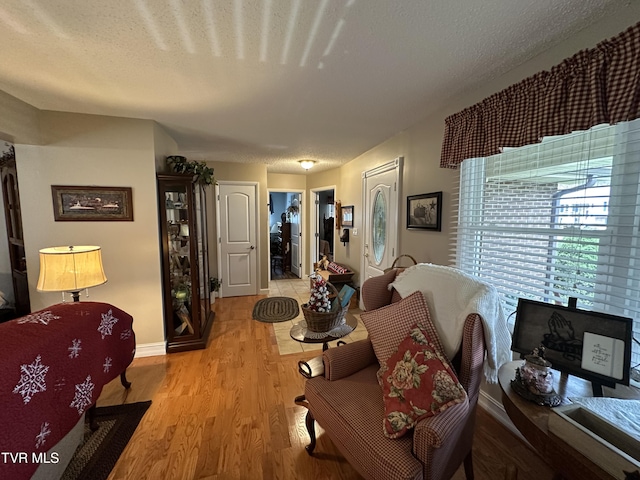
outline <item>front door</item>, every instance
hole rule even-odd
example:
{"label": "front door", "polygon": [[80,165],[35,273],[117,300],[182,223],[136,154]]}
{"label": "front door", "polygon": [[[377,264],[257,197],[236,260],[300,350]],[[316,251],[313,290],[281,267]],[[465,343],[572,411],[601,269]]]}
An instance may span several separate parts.
{"label": "front door", "polygon": [[363,177],[364,207],[363,264],[361,282],[369,278],[383,274],[385,269],[391,267],[395,258],[398,254],[399,208],[400,183],[402,164],[402,157],[364,173]]}
{"label": "front door", "polygon": [[234,296],[254,295],[258,293],[258,266],[256,210],[257,184],[218,182],[218,207],[217,205],[219,223],[218,227],[219,235],[219,267],[222,279],[221,296],[225,297]]}

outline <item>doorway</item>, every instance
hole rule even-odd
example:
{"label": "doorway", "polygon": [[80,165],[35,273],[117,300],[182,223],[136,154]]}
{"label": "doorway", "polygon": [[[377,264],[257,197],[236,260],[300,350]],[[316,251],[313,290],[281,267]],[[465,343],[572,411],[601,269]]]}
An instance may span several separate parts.
{"label": "doorway", "polygon": [[270,280],[278,280],[290,278],[302,278],[303,268],[302,242],[303,220],[303,204],[304,190],[283,190],[269,189],[269,211],[268,220],[269,240]]}
{"label": "doorway", "polygon": [[329,261],[334,261],[335,235],[335,186],[330,186],[310,190],[315,209],[311,209],[312,241],[310,258],[312,266],[326,256]]}

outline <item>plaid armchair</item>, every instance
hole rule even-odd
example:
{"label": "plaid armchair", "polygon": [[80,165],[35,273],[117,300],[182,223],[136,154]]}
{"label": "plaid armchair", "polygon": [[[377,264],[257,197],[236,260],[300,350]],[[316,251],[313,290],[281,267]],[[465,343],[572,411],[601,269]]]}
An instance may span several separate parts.
{"label": "plaid armchair", "polygon": [[[452,361],[460,382],[467,393],[467,399],[437,415],[421,420],[410,433],[399,439],[388,439],[383,433],[384,404],[382,390],[377,380],[376,373],[380,367],[369,338],[323,352],[324,374],[307,380],[305,384],[304,404],[308,409],[306,424],[311,440],[306,449],[312,455],[316,443],[314,421],[318,422],[342,454],[364,478],[384,480],[391,479],[449,479],[463,462],[467,480],[473,479],[472,455],[471,451],[475,421],[475,415],[483,367],[485,348],[482,324],[479,315],[473,314],[466,318],[461,349]],[[392,270],[383,275],[369,279],[362,285],[362,297],[366,310],[372,310],[400,300],[399,294],[386,288],[394,279],[399,270]]]}

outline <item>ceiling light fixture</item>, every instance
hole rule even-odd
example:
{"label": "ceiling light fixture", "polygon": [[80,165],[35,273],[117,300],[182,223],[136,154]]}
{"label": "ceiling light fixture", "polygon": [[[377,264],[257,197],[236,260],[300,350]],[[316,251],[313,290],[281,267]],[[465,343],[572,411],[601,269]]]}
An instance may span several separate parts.
{"label": "ceiling light fixture", "polygon": [[302,168],[306,170],[308,170],[313,167],[316,162],[313,160],[300,160],[299,162]]}

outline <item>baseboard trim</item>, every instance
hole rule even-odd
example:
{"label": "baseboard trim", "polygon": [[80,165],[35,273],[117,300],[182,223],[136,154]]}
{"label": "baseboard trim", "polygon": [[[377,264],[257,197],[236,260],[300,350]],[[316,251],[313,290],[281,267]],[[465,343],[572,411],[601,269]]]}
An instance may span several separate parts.
{"label": "baseboard trim", "polygon": [[261,288],[260,291],[259,295],[268,295],[270,291],[269,288]]}
{"label": "baseboard trim", "polygon": [[162,356],[166,355],[166,342],[154,342],[156,343],[141,344],[137,345],[135,354],[134,358],[139,358],[153,356]]}
{"label": "baseboard trim", "polygon": [[521,439],[528,444],[527,440],[522,435],[511,421],[502,404],[486,392],[481,389],[479,393],[478,404],[505,427]]}

